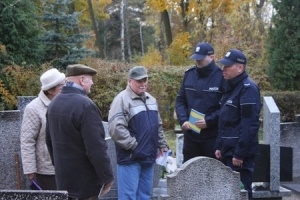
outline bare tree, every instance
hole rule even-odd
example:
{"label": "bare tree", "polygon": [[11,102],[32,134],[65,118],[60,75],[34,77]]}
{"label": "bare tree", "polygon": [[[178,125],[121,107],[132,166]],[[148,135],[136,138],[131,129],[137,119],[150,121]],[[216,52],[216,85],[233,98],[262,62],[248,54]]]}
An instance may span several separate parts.
{"label": "bare tree", "polygon": [[124,11],[126,3],[127,0],[121,0],[120,8],[120,12],[121,28],[121,33],[120,37],[121,45],[121,51],[122,61],[125,62],[125,36],[124,38],[125,32],[125,18]]}
{"label": "bare tree", "polygon": [[104,53],[102,48],[101,47],[101,37],[100,35],[98,23],[96,21],[93,7],[92,2],[91,0],[86,1],[88,2],[89,11],[91,20],[93,27],[96,39],[95,44],[96,42],[96,47],[98,48],[100,56],[99,54],[99,56],[102,58],[104,58]]}
{"label": "bare tree", "polygon": [[130,64],[132,59],[131,46],[131,41],[130,39],[131,35],[129,31],[129,25],[128,8],[128,4],[127,0],[124,0],[124,16],[125,32],[126,33],[125,36],[127,49],[128,59]]}

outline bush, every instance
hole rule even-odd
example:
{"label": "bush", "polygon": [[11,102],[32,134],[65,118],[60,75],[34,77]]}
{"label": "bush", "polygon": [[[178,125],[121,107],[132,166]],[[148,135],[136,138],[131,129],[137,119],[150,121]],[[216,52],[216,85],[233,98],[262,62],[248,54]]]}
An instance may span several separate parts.
{"label": "bush", "polygon": [[[147,91],[157,99],[159,105],[160,113],[164,123],[164,127],[168,129],[173,129],[175,123],[174,114],[175,98],[176,98],[178,89],[183,77],[183,74],[187,67],[163,67],[159,66],[155,67],[148,68],[149,82]],[[127,64],[123,64],[118,62],[108,62],[100,60],[91,60],[91,59],[85,62],[88,65],[96,69],[98,72],[94,80],[94,85],[90,96],[93,100],[99,107],[102,113],[104,119],[106,119],[108,115],[109,109],[110,104],[115,96],[121,91],[125,89],[127,85],[127,74],[128,70],[132,67]]]}
{"label": "bush", "polygon": [[262,97],[265,96],[272,96],[275,102],[279,109],[281,116],[281,121],[284,122],[291,122],[295,121],[295,115],[300,113],[300,91],[273,91],[275,92],[269,91],[263,91],[261,95]]}
{"label": "bush", "polygon": [[[152,66],[148,68],[149,79],[148,92],[154,96],[158,101],[160,112],[164,125],[164,129],[174,129],[175,125],[177,121],[174,118],[174,112],[176,96],[183,78],[184,73],[188,66]],[[127,84],[127,72],[133,65],[124,64],[119,62],[111,62],[100,60],[87,60],[86,64],[98,70],[98,73],[94,81],[94,85],[90,96],[99,107],[104,118],[107,119],[110,104],[115,96],[121,91],[125,89]],[[264,91],[263,85],[261,85],[261,97],[263,100],[263,96],[272,96],[280,110],[282,121],[294,121],[295,117],[295,114],[300,113],[300,92],[278,92]],[[257,77],[249,75],[255,80],[253,81],[263,83],[255,79]],[[265,83],[268,86],[265,88],[269,89],[269,84]]]}
{"label": "bush", "polygon": [[[185,66],[175,67],[177,66],[161,66],[156,66],[147,67],[150,78],[149,79],[148,92],[154,96],[158,102],[161,115],[165,129],[173,130],[177,122],[174,118],[174,112],[176,96],[183,78],[184,72],[189,67]],[[94,84],[90,97],[97,105],[101,111],[104,119],[106,122],[110,105],[114,98],[118,93],[126,88],[127,82],[127,72],[133,65],[126,64],[119,62],[112,62],[96,59],[89,59],[82,62],[82,63],[95,68],[98,72],[94,79]],[[0,106],[3,110],[7,109],[16,108],[16,96],[28,96],[37,95],[40,89],[39,76],[47,69],[52,67],[48,64],[45,64],[38,69],[30,69],[17,66],[8,66],[1,71],[0,78],[0,98],[1,96]],[[267,81],[264,76],[255,76],[250,74],[254,81],[260,83],[264,82],[265,84],[260,84],[261,90],[261,97],[266,96],[272,96],[274,99],[281,113],[281,122],[294,121],[296,114],[300,113],[300,91],[287,92],[268,91],[264,91],[263,85],[265,85],[269,88]],[[258,81],[257,77],[261,77]],[[260,73],[254,72],[258,75]]]}

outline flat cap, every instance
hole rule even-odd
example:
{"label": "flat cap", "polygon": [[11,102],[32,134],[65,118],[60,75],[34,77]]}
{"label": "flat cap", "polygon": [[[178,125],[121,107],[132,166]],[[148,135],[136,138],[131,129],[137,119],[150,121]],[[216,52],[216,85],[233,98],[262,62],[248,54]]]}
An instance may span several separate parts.
{"label": "flat cap", "polygon": [[148,77],[147,70],[145,67],[141,66],[136,66],[132,68],[131,68],[128,73],[128,78],[136,80],[140,80]]}
{"label": "flat cap", "polygon": [[97,74],[97,71],[94,69],[85,65],[81,64],[76,64],[72,65],[68,65],[66,71],[66,75],[67,77],[72,76],[76,76],[86,74],[93,75]]}

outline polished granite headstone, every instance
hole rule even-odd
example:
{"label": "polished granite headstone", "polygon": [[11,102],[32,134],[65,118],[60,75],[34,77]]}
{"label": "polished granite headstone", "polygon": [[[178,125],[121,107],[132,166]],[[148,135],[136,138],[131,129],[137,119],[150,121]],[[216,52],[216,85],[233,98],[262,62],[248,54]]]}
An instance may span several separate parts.
{"label": "polished granite headstone", "polygon": [[170,200],[210,200],[214,199],[223,200],[244,200],[248,199],[248,194],[246,190],[241,190],[240,185],[240,176],[238,172],[235,172],[221,162],[215,159],[206,157],[196,157],[187,161],[178,168],[177,168],[175,172],[167,176],[167,194],[161,196],[161,199]]}

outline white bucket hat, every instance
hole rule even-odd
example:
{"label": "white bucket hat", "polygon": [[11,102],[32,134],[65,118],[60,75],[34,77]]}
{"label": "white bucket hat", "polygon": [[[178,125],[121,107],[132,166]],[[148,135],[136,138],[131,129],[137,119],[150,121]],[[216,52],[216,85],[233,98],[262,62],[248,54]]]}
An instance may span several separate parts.
{"label": "white bucket hat", "polygon": [[40,81],[42,85],[41,89],[44,91],[48,90],[58,85],[63,82],[65,78],[65,74],[60,72],[55,68],[52,68],[43,73],[40,78]]}

